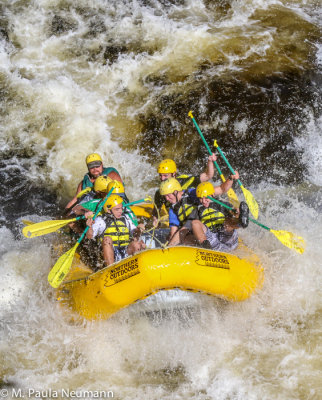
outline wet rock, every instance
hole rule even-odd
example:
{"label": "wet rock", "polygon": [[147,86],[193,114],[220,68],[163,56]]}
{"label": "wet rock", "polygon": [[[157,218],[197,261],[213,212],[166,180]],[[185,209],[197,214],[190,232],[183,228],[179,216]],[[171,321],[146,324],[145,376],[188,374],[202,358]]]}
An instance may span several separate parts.
{"label": "wet rock", "polygon": [[7,30],[4,28],[0,27],[0,39],[4,39],[5,41],[9,41],[9,38]]}
{"label": "wet rock", "polygon": [[[308,106],[317,115],[319,114],[318,99],[321,95],[314,84],[309,85],[308,82],[312,82],[312,75],[290,73],[283,76],[267,76],[262,79],[258,76],[246,81],[232,77],[229,81],[213,80],[202,80],[190,90],[188,84],[185,92],[173,94],[164,94],[166,89],[156,98],[150,113],[146,113],[140,120],[143,128],[138,139],[138,150],[151,156],[151,163],[157,157],[175,157],[179,166],[186,164],[186,160],[197,160],[196,164],[202,165],[207,152],[191,120],[187,115],[191,109],[199,126],[211,149],[215,138],[233,166],[242,174],[247,176],[243,181],[257,182],[265,178],[275,183],[293,184],[302,182],[306,175],[306,167],[302,159],[303,151],[294,143],[305,131],[309,116],[305,114]],[[289,171],[286,175],[281,178],[281,171]],[[225,172],[225,166],[221,160]]]}
{"label": "wet rock", "polygon": [[[57,197],[55,193],[47,188],[39,182],[32,181],[26,177],[27,175],[28,162],[26,158],[27,154],[24,155],[24,158],[17,157],[17,154],[12,156],[9,154],[1,155],[0,163],[0,181],[7,183],[4,185],[0,185],[0,226],[5,226],[12,230],[16,235],[20,235],[20,231],[17,227],[16,221],[23,216],[37,212],[38,215],[50,215],[54,217],[58,215],[59,211],[59,207],[57,204]],[[29,154],[30,158],[33,155]]]}

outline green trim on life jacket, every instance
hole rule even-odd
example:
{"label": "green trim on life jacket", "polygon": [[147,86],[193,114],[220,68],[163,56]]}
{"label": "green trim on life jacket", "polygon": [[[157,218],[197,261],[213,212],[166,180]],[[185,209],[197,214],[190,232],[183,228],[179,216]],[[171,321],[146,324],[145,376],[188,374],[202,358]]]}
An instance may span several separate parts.
{"label": "green trim on life jacket", "polygon": [[98,204],[102,199],[94,199],[89,201],[88,201],[79,205],[83,206],[82,207],[88,210],[95,212]]}
{"label": "green trim on life jacket", "polygon": [[[85,174],[83,179],[82,182],[82,190],[83,190],[87,187],[93,187],[93,184],[90,179],[89,173],[88,173],[86,174]],[[115,168],[111,167],[105,167],[107,168],[103,168],[103,171],[101,175],[107,175],[112,172],[116,172],[118,175],[119,173]]]}
{"label": "green trim on life jacket", "polygon": [[[126,215],[128,215],[131,220],[136,227],[138,226],[138,222],[137,218],[135,214],[132,210],[131,207],[127,207],[126,210]],[[123,202],[123,206],[124,205],[127,203]]]}

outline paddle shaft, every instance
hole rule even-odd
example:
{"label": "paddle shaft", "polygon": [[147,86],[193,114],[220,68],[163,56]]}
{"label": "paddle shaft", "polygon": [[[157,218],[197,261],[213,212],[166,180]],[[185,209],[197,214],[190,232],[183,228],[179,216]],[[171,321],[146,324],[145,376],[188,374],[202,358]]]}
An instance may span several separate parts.
{"label": "paddle shaft", "polygon": [[[99,204],[101,200],[99,199],[94,199],[82,204],[79,205],[85,208],[91,204],[91,203],[95,204]],[[139,200],[124,204],[123,202],[123,206],[125,207],[131,207],[129,206],[134,205],[146,201],[146,199],[141,199]]]}
{"label": "paddle shaft", "polygon": [[128,203],[124,204],[124,207],[131,207],[129,206],[133,205],[144,202],[145,201],[147,200],[145,199],[142,199]]}
{"label": "paddle shaft", "polygon": [[[202,133],[198,125],[193,116],[191,110],[188,114],[191,118],[200,136],[206,147],[208,151],[209,155],[213,155],[212,154],[211,150]],[[217,162],[215,161],[213,161],[216,168],[223,182],[225,182],[225,178],[224,178],[221,170]]]}
{"label": "paddle shaft", "polygon": [[[305,247],[305,242],[303,238],[298,236],[296,236],[292,233],[287,231],[281,230],[275,230],[268,227],[251,218],[249,218],[250,221],[272,233],[282,244],[296,251],[300,254],[304,253]],[[208,197],[209,199],[221,205],[222,206],[234,211],[234,209],[215,199],[209,196]]]}
{"label": "paddle shaft", "polygon": [[[235,171],[234,170],[231,166],[229,162],[219,146],[218,145],[216,139],[214,142],[214,145],[219,152],[222,157],[226,163],[228,167],[232,173],[234,175],[235,175]],[[238,184],[242,187],[243,186],[240,180],[238,178],[237,180]]]}
{"label": "paddle shaft", "polygon": [[[100,213],[104,206],[107,200],[112,192],[114,188],[114,185],[109,192],[107,194],[103,202],[100,202],[102,203],[98,205],[97,210],[94,215],[93,218],[94,221],[95,219],[99,213]],[[87,225],[83,233],[77,241],[77,243],[80,243],[82,241],[90,227],[88,226]]]}

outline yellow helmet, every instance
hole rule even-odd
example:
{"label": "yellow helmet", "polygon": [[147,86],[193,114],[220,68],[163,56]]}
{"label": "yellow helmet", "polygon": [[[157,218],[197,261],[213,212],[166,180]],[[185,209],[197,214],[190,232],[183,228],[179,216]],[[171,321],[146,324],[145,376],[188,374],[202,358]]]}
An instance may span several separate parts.
{"label": "yellow helmet", "polygon": [[209,182],[203,182],[199,184],[196,189],[196,194],[198,198],[201,198],[209,196],[214,195],[215,191],[214,186]]}
{"label": "yellow helmet", "polygon": [[91,153],[93,154],[89,154],[86,158],[86,162],[88,169],[100,166],[103,162],[102,163],[102,159],[100,155],[96,153]]}
{"label": "yellow helmet", "polygon": [[112,194],[106,201],[103,207],[103,208],[106,213],[108,209],[109,210],[122,203],[123,201],[123,200],[120,196],[113,194]]}
{"label": "yellow helmet", "polygon": [[175,192],[176,191],[182,191],[182,189],[181,185],[177,179],[173,178],[169,178],[162,182],[161,181],[160,188],[160,194],[163,195],[171,194]]}
{"label": "yellow helmet", "polygon": [[176,163],[172,160],[170,159],[166,159],[162,161],[161,162],[158,166],[157,172],[160,174],[174,173],[178,172],[177,171]]}
{"label": "yellow helmet", "polygon": [[112,187],[114,187],[113,192],[113,194],[124,193],[125,191],[123,183],[119,181],[115,180],[111,180],[111,181],[108,185],[107,190],[108,188],[108,192],[110,191]]}
{"label": "yellow helmet", "polygon": [[112,183],[112,179],[105,175],[100,175],[102,176],[97,177],[94,183],[94,191],[99,192],[97,191],[101,192],[108,193],[108,186],[111,181]]}

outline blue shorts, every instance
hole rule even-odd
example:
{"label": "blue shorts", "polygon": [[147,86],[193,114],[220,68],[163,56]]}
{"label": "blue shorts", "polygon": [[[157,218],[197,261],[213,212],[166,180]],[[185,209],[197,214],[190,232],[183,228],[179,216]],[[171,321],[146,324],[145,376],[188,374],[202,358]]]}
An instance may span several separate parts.
{"label": "blue shorts", "polygon": [[123,259],[128,256],[127,250],[127,246],[123,247],[113,247],[114,249],[114,262],[117,262]]}

